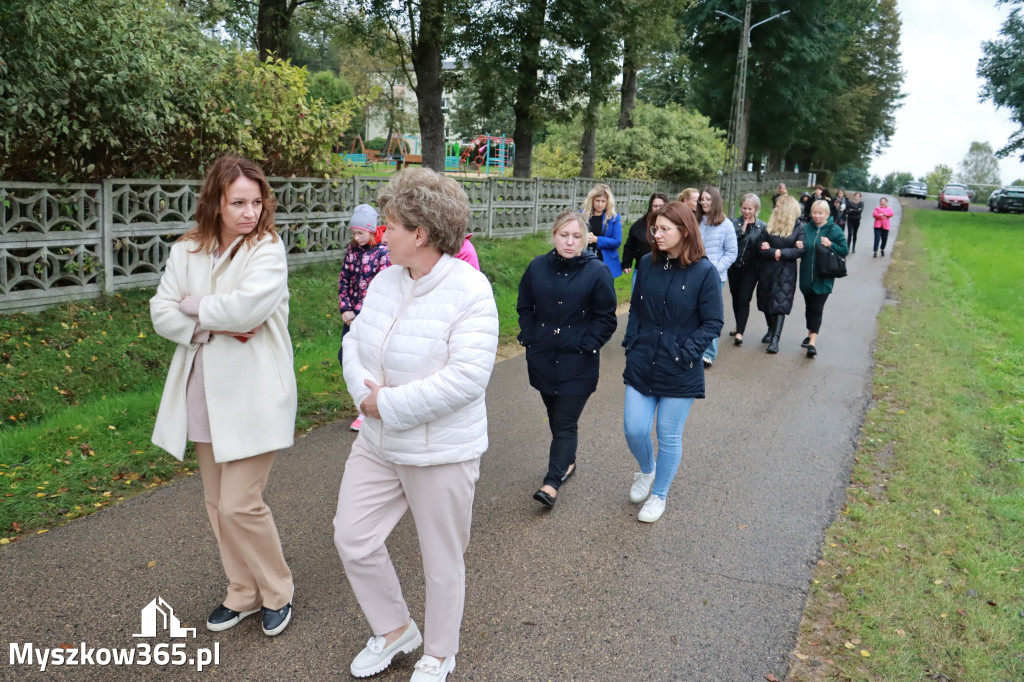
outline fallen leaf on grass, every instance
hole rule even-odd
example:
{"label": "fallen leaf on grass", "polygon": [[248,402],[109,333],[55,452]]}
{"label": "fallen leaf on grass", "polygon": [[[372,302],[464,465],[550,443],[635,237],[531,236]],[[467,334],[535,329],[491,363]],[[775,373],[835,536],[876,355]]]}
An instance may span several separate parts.
{"label": "fallen leaf on grass", "polygon": [[967,613],[964,609],[959,608],[957,609],[956,610],[957,614],[965,618],[967,617]]}
{"label": "fallen leaf on grass", "polygon": [[779,682],[779,679],[773,674],[769,673],[764,675],[764,679],[768,682]]}
{"label": "fallen leaf on grass", "polygon": [[938,509],[936,508],[931,511],[936,515],[941,515],[941,511]]}
{"label": "fallen leaf on grass", "polygon": [[870,652],[862,649],[859,654],[863,657],[870,657]]}
{"label": "fallen leaf on grass", "polygon": [[895,631],[898,636],[902,637],[906,636],[906,632],[902,629],[898,629]]}
{"label": "fallen leaf on grass", "polygon": [[809,656],[802,654],[798,652],[794,652],[794,656],[797,658],[802,661],[806,660],[810,657]]}
{"label": "fallen leaf on grass", "polygon": [[845,642],[844,645],[847,649],[851,650],[855,648],[855,647],[852,643],[848,641],[849,642]]}

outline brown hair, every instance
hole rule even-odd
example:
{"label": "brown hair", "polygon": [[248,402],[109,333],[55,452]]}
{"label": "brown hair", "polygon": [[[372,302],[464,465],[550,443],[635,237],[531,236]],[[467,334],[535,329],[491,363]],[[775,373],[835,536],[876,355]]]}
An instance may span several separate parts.
{"label": "brown hair", "polygon": [[441,252],[454,256],[461,250],[470,221],[471,210],[467,194],[456,181],[427,168],[406,168],[392,176],[388,183],[378,188],[377,203],[386,221],[390,219],[402,223],[410,232],[421,226],[427,234],[427,243]]}
{"label": "brown hair", "polygon": [[253,244],[269,233],[273,242],[278,239],[274,224],[276,203],[263,170],[252,161],[235,155],[225,155],[215,160],[206,173],[200,192],[195,214],[196,226],[180,237],[178,241],[193,240],[199,243],[193,253],[205,250],[212,253],[218,245],[221,231],[221,201],[229,186],[241,176],[257,183],[260,187],[262,210],[255,229],[243,238],[228,255],[231,259],[243,244]]}
{"label": "brown hair", "polygon": [[698,225],[706,217],[709,225],[714,226],[719,225],[726,220],[723,207],[723,201],[720,191],[715,186],[708,186],[701,192],[701,196],[705,193],[709,194],[711,198],[711,210],[705,214],[702,203],[698,202],[697,211],[697,219]]}
{"label": "brown hair", "polygon": [[[686,204],[677,201],[667,204],[654,214],[654,219],[648,224],[653,225],[658,217],[664,217],[676,227],[682,235],[682,250],[677,260],[680,267],[686,267],[697,261],[706,254],[694,213]],[[649,230],[647,238],[651,249],[653,263],[658,263],[663,257],[667,260],[669,256],[660,251]]]}

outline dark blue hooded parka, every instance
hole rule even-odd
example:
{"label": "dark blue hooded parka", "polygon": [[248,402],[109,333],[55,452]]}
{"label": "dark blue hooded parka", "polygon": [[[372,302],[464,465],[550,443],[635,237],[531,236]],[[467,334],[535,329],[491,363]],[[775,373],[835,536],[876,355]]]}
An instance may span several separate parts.
{"label": "dark blue hooded parka", "polygon": [[611,271],[590,251],[571,259],[564,258],[554,250],[536,257],[527,268],[520,282],[517,309],[521,331],[517,339],[525,348],[530,385],[544,395],[588,395],[596,390],[599,374],[599,350],[611,337],[617,326],[616,312],[617,300]]}
{"label": "dark blue hooded parka", "polygon": [[705,398],[704,370],[701,356],[712,340],[720,335],[724,322],[724,316],[720,277],[714,265],[705,257],[686,267],[681,267],[676,259],[653,262],[651,253],[641,259],[631,300],[628,322],[623,345],[626,351],[625,383],[644,395],[684,398]]}

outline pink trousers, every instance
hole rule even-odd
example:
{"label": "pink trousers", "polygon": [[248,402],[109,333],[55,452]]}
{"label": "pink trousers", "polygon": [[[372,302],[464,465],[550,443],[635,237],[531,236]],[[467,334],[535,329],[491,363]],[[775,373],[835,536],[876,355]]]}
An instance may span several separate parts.
{"label": "pink trousers", "polygon": [[223,567],[229,583],[223,605],[238,612],[263,607],[274,610],[279,609],[291,602],[293,591],[292,576],[283,555],[282,547],[274,519],[262,496],[275,456],[274,452],[225,463],[215,462],[211,443],[196,442],[195,447],[201,473],[206,507],[219,548]]}
{"label": "pink trousers", "polygon": [[475,485],[479,475],[480,458],[458,463],[419,467],[388,463],[360,435],[354,443],[344,471],[334,525],[336,545],[355,596],[374,634],[379,636],[405,626],[411,617],[385,543],[386,539],[408,509],[412,510],[418,535],[426,584],[424,635],[424,652],[442,659],[457,653],[465,599],[465,568],[463,556],[469,541]]}

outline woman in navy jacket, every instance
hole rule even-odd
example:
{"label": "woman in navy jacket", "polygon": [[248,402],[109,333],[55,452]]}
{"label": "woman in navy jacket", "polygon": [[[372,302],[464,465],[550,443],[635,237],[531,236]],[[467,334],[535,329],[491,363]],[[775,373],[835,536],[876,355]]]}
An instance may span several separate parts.
{"label": "woman in navy jacket", "polygon": [[549,453],[549,468],[543,484],[532,496],[548,508],[553,507],[560,485],[575,473],[579,418],[589,397],[597,388],[600,361],[599,350],[610,338],[617,326],[616,313],[617,300],[611,273],[592,252],[581,251],[587,242],[586,224],[578,213],[564,212],[556,219],[552,232],[555,248],[546,254],[536,257],[527,268],[520,283],[517,307],[521,331],[518,338],[525,348],[530,385],[540,392],[547,411],[552,438]]}
{"label": "woman in navy jacket", "polygon": [[616,278],[622,274],[619,252],[622,241],[622,230],[621,217],[616,211],[615,200],[609,185],[599,184],[594,186],[585,199],[581,212],[588,227],[589,235],[585,235],[587,239],[586,249],[596,254]]}
{"label": "woman in navy jacket", "polygon": [[[674,201],[660,210],[652,226],[652,252],[641,259],[631,300],[628,324],[623,344],[626,350],[624,428],[627,443],[642,470],[635,474],[629,497],[634,502],[646,501],[638,516],[638,521],[656,522],[664,512],[667,494],[681,460],[683,428],[694,399],[704,397],[705,387],[702,356],[710,341],[720,334],[724,321],[721,281],[717,270],[706,256],[694,213],[684,204]],[[658,456],[656,461],[649,433],[657,419]]]}

